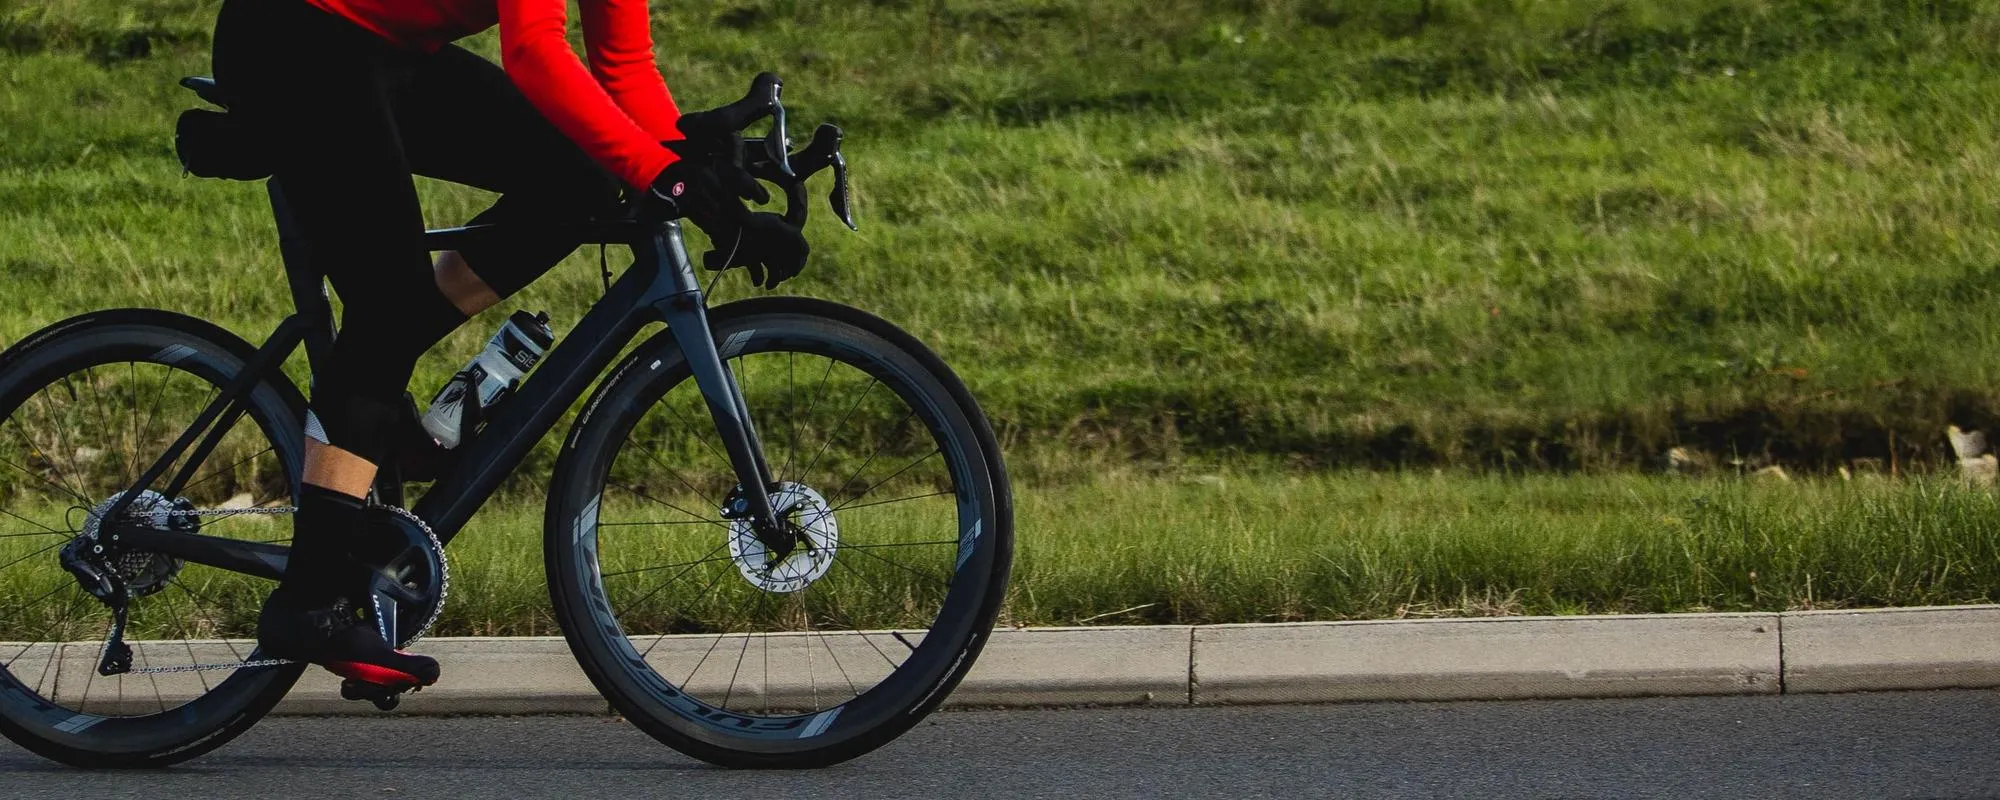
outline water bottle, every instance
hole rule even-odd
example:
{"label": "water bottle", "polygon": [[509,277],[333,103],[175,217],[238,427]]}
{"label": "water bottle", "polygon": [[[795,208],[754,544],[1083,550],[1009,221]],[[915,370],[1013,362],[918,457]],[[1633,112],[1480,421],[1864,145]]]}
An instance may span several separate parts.
{"label": "water bottle", "polygon": [[532,314],[516,310],[489,340],[485,348],[445,384],[433,399],[422,421],[423,427],[443,448],[453,449],[463,442],[489,411],[501,403],[553,343],[554,335],[547,312]]}

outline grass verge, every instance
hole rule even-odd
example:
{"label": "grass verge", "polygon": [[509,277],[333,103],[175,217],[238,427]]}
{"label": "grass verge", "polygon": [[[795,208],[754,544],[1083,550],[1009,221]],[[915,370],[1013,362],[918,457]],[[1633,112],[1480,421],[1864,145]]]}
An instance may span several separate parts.
{"label": "grass verge", "polygon": [[[1003,623],[1017,625],[1212,623],[1462,616],[1763,610],[1956,604],[1992,601],[2000,582],[2000,501],[1993,493],[1942,482],[1873,480],[1754,483],[1619,476],[1587,478],[1507,478],[1353,473],[1311,477],[1247,474],[1178,479],[1123,477],[1024,491],[1020,497],[1019,554]],[[521,504],[482,513],[453,546],[454,590],[439,633],[456,635],[543,635],[555,633],[544,588],[540,509]],[[695,631],[741,625],[753,607],[746,591],[734,601],[657,602],[634,629]],[[893,621],[906,612],[900,595],[872,582],[815,586],[851,620]],[[204,615],[222,630],[248,631],[258,597],[254,581],[196,583],[200,595],[224,599]],[[31,581],[17,568],[0,588],[0,609],[17,605],[62,575],[52,565]],[[894,516],[843,520],[843,535],[865,536],[914,522]],[[708,549],[722,538],[703,529],[696,542],[661,545],[654,559],[676,559],[676,548]],[[0,562],[24,546],[0,539]]]}
{"label": "grass verge", "polygon": [[[734,97],[758,68],[784,72],[798,120],[832,119],[847,127],[864,231],[855,236],[816,222],[814,265],[791,289],[860,304],[910,328],[964,372],[1018,452],[1032,448],[1164,461],[1242,455],[1310,465],[1630,467],[1681,443],[1822,467],[1858,457],[1935,457],[1943,426],[2000,423],[2000,280],[2000,50],[2000,4],[1970,0],[1260,0],[1256,2],[999,0],[828,4],[740,0],[655,4],[662,69],[689,108]],[[284,311],[275,244],[261,193],[246,185],[182,179],[169,151],[172,115],[196,102],[172,81],[204,71],[215,0],[0,0],[0,296],[0,342],[77,312],[124,304],[173,307],[259,337]],[[595,296],[595,253],[582,253],[519,300],[572,323]],[[422,364],[418,393],[437,386],[512,305],[450,340]],[[461,222],[490,199],[472,190],[424,184],[426,211],[440,225]],[[468,43],[491,55],[492,35]]]}

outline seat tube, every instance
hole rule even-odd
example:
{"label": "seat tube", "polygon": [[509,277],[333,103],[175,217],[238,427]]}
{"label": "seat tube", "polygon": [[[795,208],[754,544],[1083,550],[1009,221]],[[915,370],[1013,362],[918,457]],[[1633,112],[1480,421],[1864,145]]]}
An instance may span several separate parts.
{"label": "seat tube", "polygon": [[741,508],[726,509],[726,513],[751,519],[761,535],[767,530],[776,535],[776,517],[767,497],[774,481],[738,383],[722,359],[709,324],[701,286],[686,251],[678,223],[670,223],[654,236],[647,249],[662,259],[661,280],[667,284],[656,304],[692,371],[733,468],[745,490]]}

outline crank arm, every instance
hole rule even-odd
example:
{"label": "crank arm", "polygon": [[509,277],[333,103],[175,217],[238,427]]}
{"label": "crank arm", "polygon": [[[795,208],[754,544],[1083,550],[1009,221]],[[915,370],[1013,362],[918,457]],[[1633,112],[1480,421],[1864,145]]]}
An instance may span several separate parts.
{"label": "crank arm", "polygon": [[379,574],[373,579],[372,594],[373,614],[378,626],[378,632],[392,649],[399,645],[397,594],[409,595],[406,589],[388,577]]}

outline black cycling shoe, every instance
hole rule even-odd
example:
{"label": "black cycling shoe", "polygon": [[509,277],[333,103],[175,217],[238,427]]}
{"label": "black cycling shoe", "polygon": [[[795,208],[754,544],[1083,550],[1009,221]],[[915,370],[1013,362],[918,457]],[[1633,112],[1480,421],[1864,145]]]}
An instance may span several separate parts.
{"label": "black cycling shoe", "polygon": [[300,608],[286,601],[279,592],[265,603],[259,619],[259,648],[268,657],[313,663],[347,679],[399,691],[432,685],[441,677],[438,662],[431,658],[394,649],[383,636],[371,613],[361,611],[342,599],[320,608]]}

